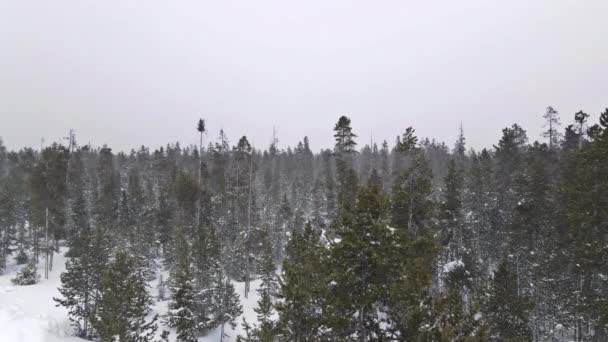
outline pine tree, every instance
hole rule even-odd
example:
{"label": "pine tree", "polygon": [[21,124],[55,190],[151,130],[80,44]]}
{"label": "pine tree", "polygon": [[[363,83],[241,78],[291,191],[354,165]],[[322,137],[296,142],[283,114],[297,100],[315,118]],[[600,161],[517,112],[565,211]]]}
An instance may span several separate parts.
{"label": "pine tree", "polygon": [[286,257],[283,262],[280,284],[280,290],[278,296],[281,300],[277,302],[276,307],[279,314],[278,329],[281,336],[287,340],[298,342],[317,336],[318,330],[321,324],[322,291],[326,289],[324,276],[322,260],[325,249],[320,242],[320,235],[308,222],[302,233],[296,232],[289,241],[286,248]]}
{"label": "pine tree", "polygon": [[166,316],[166,320],[168,325],[176,329],[178,342],[196,342],[198,333],[201,327],[198,324],[196,314],[196,296],[194,286],[194,279],[192,272],[191,258],[189,248],[183,228],[176,228],[178,231],[174,242],[180,249],[179,253],[176,252],[174,270],[172,271],[171,290],[171,300],[169,304],[169,310]]}
{"label": "pine tree", "polygon": [[486,315],[489,325],[491,336],[494,339],[510,341],[530,341],[532,337],[529,326],[528,315],[531,308],[529,300],[524,296],[518,295],[517,284],[517,276],[510,268],[507,262],[503,260],[495,272],[489,288],[489,295],[485,307]]}
{"label": "pine tree", "polygon": [[236,327],[236,320],[242,313],[242,308],[238,294],[235,291],[234,286],[230,280],[224,276],[223,272],[220,271],[216,272],[215,281],[215,285],[213,290],[214,296],[214,302],[217,306],[214,311],[216,314],[215,323],[219,325],[221,330],[220,333],[220,342],[223,338],[224,334],[224,327],[226,323],[230,324],[233,329]]}
{"label": "pine tree", "polygon": [[450,160],[448,168],[447,175],[444,180],[445,185],[444,198],[440,208],[443,225],[447,231],[444,232],[443,245],[450,245],[449,249],[451,253],[451,257],[458,257],[463,248],[464,240],[462,223],[463,219],[462,210],[463,182],[462,170],[457,167],[455,160]]}
{"label": "pine tree", "polygon": [[399,240],[387,226],[387,215],[388,200],[382,194],[378,184],[368,181],[367,185],[359,190],[353,215],[343,216],[337,239],[331,249],[331,256],[328,261],[330,283],[324,285],[330,287],[324,312],[325,324],[333,333],[336,338],[355,338],[362,341],[386,338],[385,332],[379,326],[382,314],[386,310],[384,299],[388,297],[387,291],[393,280],[394,268],[393,259],[399,252],[395,244],[399,245]]}
{"label": "pine tree", "polygon": [[383,181],[383,190],[387,192],[390,187],[391,181],[392,181],[390,169],[390,163],[389,156],[390,152],[389,150],[388,143],[385,139],[382,144],[382,147],[380,151],[380,164],[379,168],[380,172],[380,176]]}
{"label": "pine tree", "polygon": [[396,227],[402,229],[406,229],[415,234],[424,227],[432,208],[432,204],[430,200],[430,196],[432,189],[431,174],[427,160],[418,146],[417,147],[418,140],[412,127],[408,127],[401,138],[397,139],[396,155],[400,154],[405,158],[410,159],[410,166],[404,171],[399,172],[396,176],[393,183],[391,198],[391,224]]}
{"label": "pine tree", "polygon": [[354,200],[358,184],[358,178],[353,166],[353,156],[356,152],[355,149],[356,143],[354,139],[356,135],[352,133],[351,122],[349,118],[345,116],[341,116],[336,124],[334,128],[335,133],[334,136],[336,142],[334,150],[336,157],[336,166],[338,185],[337,197],[338,207],[338,212],[344,211],[349,212],[354,207]]}
{"label": "pine tree", "polygon": [[293,219],[293,212],[289,201],[286,194],[284,195],[277,214],[277,221],[274,232],[272,232],[271,238],[273,243],[272,244],[272,249],[274,253],[275,260],[278,261],[283,258],[285,241],[287,236],[289,227]]}
{"label": "pine tree", "polygon": [[549,144],[549,149],[553,150],[555,146],[559,146],[560,134],[557,128],[560,124],[559,115],[557,111],[552,107],[548,106],[544,115],[543,116],[546,122],[544,127],[547,127],[547,130],[543,132],[542,137],[548,138]]}
{"label": "pine tree", "polygon": [[197,320],[202,333],[219,325],[215,320],[217,315],[215,311],[216,307],[214,294],[215,282],[215,277],[218,272],[223,272],[222,266],[220,260],[220,253],[214,228],[211,226],[204,226],[199,229],[196,240],[193,246],[193,272],[195,279],[195,285],[197,308]]}
{"label": "pine tree", "polygon": [[254,310],[257,313],[259,325],[255,330],[255,335],[258,337],[259,341],[268,342],[274,341],[276,333],[274,327],[274,323],[271,319],[273,312],[273,299],[276,295],[278,290],[278,286],[276,278],[274,259],[271,242],[267,231],[264,231],[262,238],[262,258],[259,269],[261,283],[258,292],[260,296],[257,306]]}
{"label": "pine tree", "polygon": [[151,297],[147,293],[145,280],[143,274],[138,268],[134,259],[122,251],[116,253],[114,261],[110,264],[102,279],[99,295],[96,305],[96,312],[92,324],[102,341],[145,342],[151,341],[157,331],[156,316],[148,323],[145,319],[152,301]]}
{"label": "pine tree", "polygon": [[454,154],[458,160],[458,161],[462,163],[466,157],[465,152],[466,154],[466,137],[465,139],[462,123],[461,124],[459,128],[459,134],[454,147]]}
{"label": "pine tree", "polygon": [[76,330],[76,335],[85,338],[89,338],[95,335],[94,331],[90,327],[91,323],[95,316],[96,305],[97,301],[103,273],[107,266],[109,255],[110,245],[107,232],[103,229],[97,228],[90,234],[83,234],[80,243],[82,247],[80,254],[69,259],[66,263],[66,271],[61,274],[61,287],[58,289],[62,297],[53,299],[57,304],[65,307],[68,311],[69,318],[72,322]]}
{"label": "pine tree", "polygon": [[244,336],[240,335],[238,335],[236,341],[239,342],[257,342],[254,336],[254,331],[253,327],[249,324],[245,318],[243,316],[243,320],[241,324],[245,333]]}
{"label": "pine tree", "polygon": [[99,156],[97,166],[96,175],[98,186],[96,190],[94,218],[96,224],[111,231],[115,231],[117,227],[117,211],[119,207],[120,195],[120,175],[115,166],[114,155],[111,148],[104,146],[99,152]]}
{"label": "pine tree", "polygon": [[263,230],[260,238],[262,243],[261,250],[262,256],[259,265],[259,273],[261,281],[259,291],[266,291],[271,296],[275,296],[278,288],[274,255],[271,243],[268,230]]}
{"label": "pine tree", "polygon": [[467,175],[466,187],[467,189],[464,194],[464,209],[468,213],[465,217],[466,226],[470,229],[472,237],[470,241],[473,247],[473,253],[477,254],[482,261],[480,266],[487,269],[498,256],[499,249],[496,245],[497,241],[495,237],[496,231],[492,228],[496,222],[495,218],[498,210],[497,205],[496,192],[494,191],[493,170],[493,163],[492,158],[488,150],[484,149],[480,153],[472,155],[470,171]]}
{"label": "pine tree", "polygon": [[1,136],[0,139],[0,275],[6,266],[7,258],[13,251],[16,229],[16,218],[17,204],[11,190],[13,190],[14,186],[9,180],[9,172],[8,157],[6,148],[3,144]]}
{"label": "pine tree", "polygon": [[83,158],[86,152],[83,148],[71,153],[67,176],[70,181],[68,185],[68,206],[69,208],[67,220],[67,237],[69,249],[67,256],[72,257],[78,256],[87,246],[82,246],[82,242],[88,241],[86,238],[82,239],[83,235],[90,232],[90,221],[88,203],[86,196],[87,176]]}
{"label": "pine tree", "polygon": [[254,310],[256,312],[259,324],[256,328],[254,334],[260,342],[270,342],[275,341],[276,335],[274,323],[271,319],[273,312],[273,305],[271,296],[268,289],[260,289],[260,297],[258,301],[257,306]]}
{"label": "pine tree", "polygon": [[433,305],[431,322],[433,323],[428,330],[425,328],[421,329],[425,339],[436,341],[453,341],[474,342],[472,341],[484,342],[489,340],[487,328],[483,319],[483,315],[475,310],[470,313],[465,308],[465,304],[459,291],[447,290],[436,298]]}
{"label": "pine tree", "polygon": [[34,258],[29,258],[29,260],[25,266],[20,269],[17,273],[15,278],[11,279],[13,284],[22,286],[25,285],[32,285],[38,283],[40,280],[40,276],[37,271],[37,267]]}
{"label": "pine tree", "polygon": [[433,299],[431,290],[433,277],[433,264],[439,251],[436,243],[432,237],[427,233],[420,234],[414,237],[410,232],[395,229],[394,233],[396,238],[394,243],[395,247],[392,258],[391,266],[396,269],[394,282],[388,288],[388,315],[390,319],[387,323],[387,330],[392,338],[406,341],[431,340],[428,335],[429,329],[433,324]]}
{"label": "pine tree", "polygon": [[[570,257],[561,262],[567,263],[572,271],[564,276],[567,281],[562,284],[563,296],[567,309],[576,328],[576,339],[581,340],[587,337],[587,326],[595,326],[601,339],[608,334],[608,329],[605,324],[606,301],[598,298],[605,298],[608,288],[604,275],[608,270],[602,259],[605,254],[603,242],[608,239],[606,232],[608,215],[605,209],[608,205],[608,184],[603,181],[608,175],[608,165],[605,156],[608,151],[608,145],[606,137],[606,120],[608,114],[601,113],[599,131],[591,141],[579,146],[564,166],[564,176],[561,183],[561,210],[564,230],[568,233],[563,236],[562,245]],[[581,126],[587,118],[581,114]]]}
{"label": "pine tree", "polygon": [[334,128],[335,133],[334,136],[336,143],[335,147],[335,151],[341,153],[353,153],[355,150],[356,143],[353,138],[358,137],[352,131],[351,124],[351,120],[345,116],[341,116],[336,124]]}
{"label": "pine tree", "polygon": [[[29,180],[32,194],[30,205],[31,210],[30,223],[34,228],[34,257],[37,262],[40,255],[45,254],[45,270],[52,270],[52,263],[55,247],[53,242],[64,236],[66,219],[66,207],[65,203],[67,192],[66,179],[68,151],[65,147],[55,143],[41,152],[40,159],[33,169],[32,174]],[[47,271],[44,276],[48,278]]]}
{"label": "pine tree", "polygon": [[[16,200],[15,187],[8,178],[0,177],[0,275],[5,268],[9,256],[14,252],[16,239],[18,202]],[[0,145],[0,149],[4,147]]]}

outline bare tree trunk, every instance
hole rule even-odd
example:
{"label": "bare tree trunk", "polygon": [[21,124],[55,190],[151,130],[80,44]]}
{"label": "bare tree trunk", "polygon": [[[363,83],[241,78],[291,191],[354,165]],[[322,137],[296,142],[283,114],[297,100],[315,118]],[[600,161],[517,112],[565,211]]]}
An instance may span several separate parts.
{"label": "bare tree trunk", "polygon": [[[54,246],[54,247],[51,248],[50,258],[49,263],[49,272],[52,272],[53,267],[53,263],[54,251],[59,249]],[[52,239],[52,241],[51,245],[56,245],[56,239]]]}
{"label": "bare tree trunk", "polygon": [[201,130],[200,134],[199,151],[199,157],[198,178],[198,184],[199,190],[198,197],[196,202],[197,208],[196,218],[197,222],[197,230],[200,226],[200,209],[201,203],[202,179],[201,181],[202,176],[201,172],[202,166],[202,149],[203,133]]}
{"label": "bare tree trunk", "polygon": [[45,210],[45,255],[46,253],[45,260],[45,279],[48,279],[49,269],[49,254],[48,233],[48,206]]}
{"label": "bare tree trunk", "polygon": [[34,246],[34,254],[35,262],[38,263],[39,257],[38,258],[39,254],[38,237],[38,227],[36,226],[33,227],[34,233],[34,242],[33,240]]}
{"label": "bare tree trunk", "polygon": [[246,269],[245,292],[245,298],[248,298],[248,294],[250,289],[250,270],[249,243],[251,224],[251,212],[252,190],[252,184],[253,180],[252,171],[253,166],[252,159],[253,155],[251,153],[250,157],[249,180],[249,186],[248,205],[247,222],[246,245],[246,265],[247,269]]}

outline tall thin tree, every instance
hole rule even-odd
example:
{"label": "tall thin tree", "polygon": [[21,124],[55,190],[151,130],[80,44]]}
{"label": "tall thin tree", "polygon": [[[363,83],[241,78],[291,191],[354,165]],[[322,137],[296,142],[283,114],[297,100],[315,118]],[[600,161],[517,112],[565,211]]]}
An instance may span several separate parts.
{"label": "tall thin tree", "polygon": [[200,225],[200,210],[201,202],[200,204],[201,199],[202,179],[202,153],[203,133],[206,131],[205,122],[203,119],[199,119],[197,127],[197,132],[198,130],[200,138],[199,145],[199,158],[198,177],[198,181],[199,193],[197,199],[197,211],[196,211],[197,229]]}

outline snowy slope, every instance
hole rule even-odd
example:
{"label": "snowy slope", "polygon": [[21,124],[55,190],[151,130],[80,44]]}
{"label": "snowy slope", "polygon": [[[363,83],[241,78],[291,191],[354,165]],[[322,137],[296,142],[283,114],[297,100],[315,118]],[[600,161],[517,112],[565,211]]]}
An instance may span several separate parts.
{"label": "snowy slope", "polygon": [[[62,251],[59,255],[55,255],[54,268],[50,274],[48,280],[42,279],[38,284],[27,286],[14,286],[11,282],[19,268],[11,262],[4,273],[0,277],[0,342],[56,342],[60,341],[75,342],[83,342],[84,340],[73,336],[73,330],[67,317],[67,311],[62,307],[56,307],[52,298],[60,296],[57,289],[60,285],[59,275],[65,270],[65,258]],[[250,324],[256,322],[256,315],[254,311],[258,299],[258,295],[256,290],[259,285],[259,280],[251,282],[251,290],[247,299],[243,297],[244,283],[235,283],[235,288],[240,297],[243,308],[244,316]],[[242,316],[237,320],[238,326],[234,331],[227,325],[225,329],[224,342],[236,341],[236,337],[241,331]],[[204,337],[200,337],[200,341],[219,341],[220,330],[217,328]],[[156,303],[153,307],[154,312],[163,315],[167,309],[168,301]],[[157,296],[156,288],[157,280],[150,283],[150,290],[153,296]],[[38,264],[38,271],[42,273],[44,269],[44,259]],[[159,326],[159,332],[163,330],[172,330],[162,324],[162,317]],[[175,341],[175,334],[171,333],[171,341]]]}

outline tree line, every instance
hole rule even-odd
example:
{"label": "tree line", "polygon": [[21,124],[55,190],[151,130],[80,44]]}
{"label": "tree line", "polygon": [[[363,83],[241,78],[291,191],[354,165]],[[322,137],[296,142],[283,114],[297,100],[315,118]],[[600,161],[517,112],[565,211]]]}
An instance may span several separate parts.
{"label": "tree line", "polygon": [[[199,146],[166,145],[152,151],[144,146],[126,153],[114,153],[110,147],[79,146],[72,134],[67,147],[57,142],[40,150],[29,148],[9,152],[0,142],[0,267],[4,268],[10,256],[23,267],[14,282],[31,285],[40,279],[35,265],[45,259],[45,273],[52,272],[53,256],[65,244],[68,258],[57,303],[67,308],[77,336],[105,341],[151,341],[168,339],[169,333],[157,331],[159,320],[175,329],[178,341],[190,342],[218,327],[223,338],[225,325],[243,324],[242,341],[549,341],[563,339],[603,341],[608,335],[608,109],[600,114],[598,124],[589,124],[589,115],[580,110],[562,132],[557,110],[547,107],[543,140],[530,142],[525,130],[517,124],[504,128],[495,146],[479,151],[468,149],[462,127],[452,148],[441,142],[419,137],[411,126],[393,142],[371,143],[359,148],[349,117],[341,116],[334,127],[335,147],[313,153],[305,136],[296,147],[280,149],[276,137],[266,149],[255,149],[244,135],[232,146],[224,130],[204,145],[208,132],[203,119],[192,130],[200,136]],[[248,297],[252,280],[260,281],[256,323],[238,319],[242,312],[239,296]],[[153,301],[167,301],[168,311],[155,318],[149,315]],[[236,293],[233,282],[244,282],[244,293]],[[163,274],[153,290],[148,284]]]}

